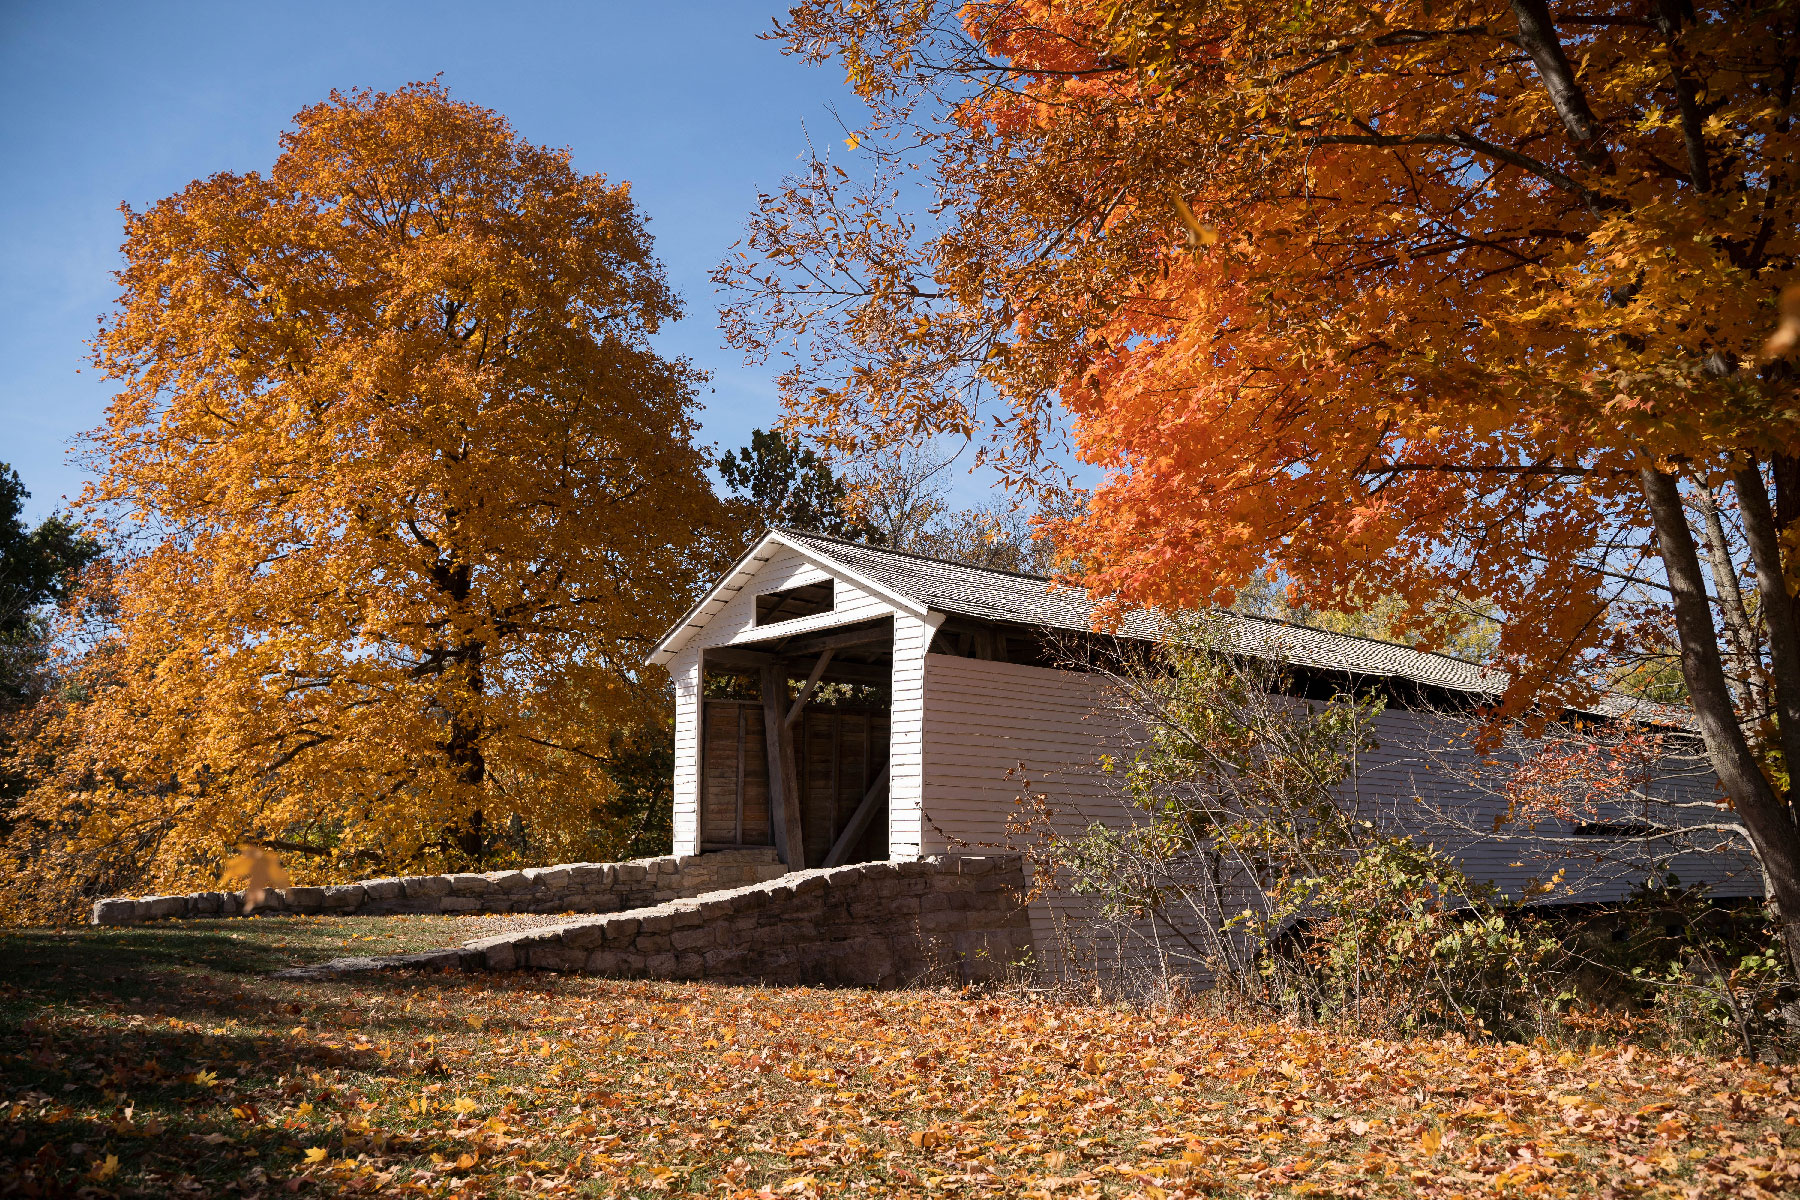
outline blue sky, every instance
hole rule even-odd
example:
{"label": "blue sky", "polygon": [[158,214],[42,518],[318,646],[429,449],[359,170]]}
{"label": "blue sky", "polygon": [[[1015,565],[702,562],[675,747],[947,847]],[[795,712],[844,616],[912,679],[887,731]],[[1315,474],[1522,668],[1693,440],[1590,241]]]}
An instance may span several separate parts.
{"label": "blue sky", "polygon": [[506,113],[522,136],[541,144],[571,147],[579,168],[630,181],[689,316],[660,339],[663,352],[688,356],[714,374],[704,419],[705,438],[731,449],[778,415],[770,370],[748,367],[721,343],[708,273],[738,237],[758,194],[795,168],[807,128],[820,140],[842,136],[828,106],[856,112],[836,67],[808,68],[756,37],[783,8],[760,0],[485,4],[366,0],[362,3],[94,3],[0,0],[0,234],[0,461],[12,462],[33,494],[27,516],[37,519],[80,490],[83,475],[66,457],[71,438],[98,424],[109,395],[104,380],[85,368],[85,341],[112,300],[122,201],[141,208],[207,173],[267,168],[292,114],[337,87],[387,88],[439,74],[456,96]]}

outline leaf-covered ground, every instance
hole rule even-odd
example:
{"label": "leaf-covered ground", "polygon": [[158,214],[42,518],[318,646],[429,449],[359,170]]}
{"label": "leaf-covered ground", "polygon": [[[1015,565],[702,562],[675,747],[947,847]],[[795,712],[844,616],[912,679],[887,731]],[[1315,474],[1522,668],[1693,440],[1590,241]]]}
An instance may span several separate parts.
{"label": "leaf-covered ground", "polygon": [[0,1195],[578,1194],[837,1195],[1437,1195],[1759,1197],[1800,1192],[1800,1102],[1794,1071],[1637,1052],[1360,1040],[1183,1015],[966,994],[743,989],[546,976],[395,976],[351,983],[273,981],[266,971],[292,962],[447,944],[470,930],[455,918],[276,918],[105,931],[0,933]]}

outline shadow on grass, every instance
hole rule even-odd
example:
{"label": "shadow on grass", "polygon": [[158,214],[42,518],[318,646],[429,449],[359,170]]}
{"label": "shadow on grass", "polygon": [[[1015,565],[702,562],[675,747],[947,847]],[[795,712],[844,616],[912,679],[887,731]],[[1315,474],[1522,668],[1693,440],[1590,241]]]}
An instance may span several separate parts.
{"label": "shadow on grass", "polygon": [[[429,978],[400,975],[348,984],[301,984],[269,978],[274,969],[361,951],[378,953],[441,942],[436,926],[399,927],[367,950],[346,950],[343,923],[270,918],[99,930],[0,931],[0,1195],[107,1194],[110,1189],[158,1195],[214,1195],[227,1188],[253,1195],[294,1176],[321,1135],[271,1126],[272,1112],[310,1104],[319,1116],[355,1117],[358,1094],[341,1086],[345,1076],[360,1077],[364,1086],[423,1085],[444,1072],[432,1046],[446,1031],[443,1016],[404,1010],[413,992],[436,987]],[[376,1148],[340,1122],[329,1143],[334,1158]],[[102,1177],[108,1154],[117,1156],[116,1172]]]}
{"label": "shadow on grass", "polygon": [[[166,968],[190,969],[200,967],[231,974],[263,974],[286,966],[311,946],[277,946],[283,939],[262,928],[248,934],[235,927],[250,925],[271,926],[273,922],[236,921],[197,925],[70,931],[48,930],[9,931],[1,937],[6,953],[0,957],[0,982],[29,988],[49,999],[69,989],[131,981],[159,974]],[[292,934],[310,942],[296,928]]]}
{"label": "shadow on grass", "polygon": [[161,923],[138,927],[0,930],[0,984],[22,988],[40,1003],[50,1003],[97,988],[119,996],[135,987],[180,988],[195,971],[247,977],[346,955],[396,953],[455,944],[469,937],[468,931],[439,917],[323,918],[274,916]]}

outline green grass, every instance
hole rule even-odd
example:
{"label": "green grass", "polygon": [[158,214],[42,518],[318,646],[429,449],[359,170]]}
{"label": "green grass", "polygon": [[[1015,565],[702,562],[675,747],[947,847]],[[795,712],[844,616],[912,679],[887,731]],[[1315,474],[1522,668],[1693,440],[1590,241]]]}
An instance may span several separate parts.
{"label": "green grass", "polygon": [[22,1004],[65,1003],[101,991],[140,1004],[185,1003],[188,986],[199,980],[211,989],[224,977],[258,977],[283,968],[349,956],[397,954],[457,944],[473,936],[470,918],[427,916],[344,918],[276,916],[241,919],[164,922],[134,927],[12,930],[0,934],[6,951],[0,962],[0,1013]]}

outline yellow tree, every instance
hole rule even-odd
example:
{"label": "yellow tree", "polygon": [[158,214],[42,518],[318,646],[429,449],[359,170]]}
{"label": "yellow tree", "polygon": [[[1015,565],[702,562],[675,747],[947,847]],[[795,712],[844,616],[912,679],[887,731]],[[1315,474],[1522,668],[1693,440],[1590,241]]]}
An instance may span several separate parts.
{"label": "yellow tree", "polygon": [[623,729],[657,714],[662,684],[638,673],[645,648],[684,607],[724,528],[693,437],[696,371],[652,352],[647,339],[679,312],[627,186],[575,171],[568,153],[524,143],[501,117],[424,82],[389,93],[338,93],[299,114],[270,172],[214,175],[127,219],[120,299],[95,340],[94,360],[119,389],[89,447],[99,476],[87,503],[125,549],[112,580],[111,628],[68,698],[39,716],[37,745],[58,763],[28,798],[12,851],[47,879],[122,879],[147,869],[146,886],[215,878],[221,853],[241,839],[283,848],[298,877],[409,868],[428,860],[481,862],[526,845],[545,855],[571,852],[608,801],[607,756]]}

